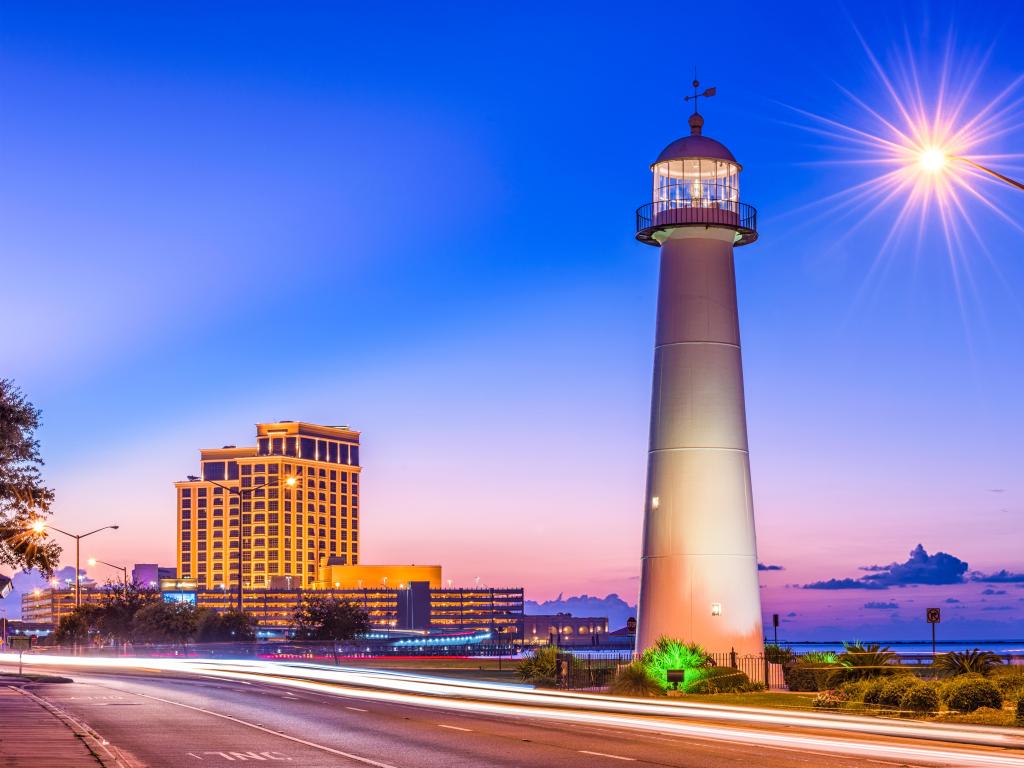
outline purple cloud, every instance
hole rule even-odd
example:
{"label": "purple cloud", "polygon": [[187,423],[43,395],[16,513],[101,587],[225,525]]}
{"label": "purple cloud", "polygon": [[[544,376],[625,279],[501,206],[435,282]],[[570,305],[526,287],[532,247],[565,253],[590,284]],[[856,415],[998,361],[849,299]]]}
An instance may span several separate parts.
{"label": "purple cloud", "polygon": [[784,566],[761,563],[759,561],[758,566],[758,571],[780,571],[784,570]]}
{"label": "purple cloud", "polygon": [[893,602],[878,602],[872,601],[864,604],[864,609],[891,610],[898,609],[899,607],[897,603]]}

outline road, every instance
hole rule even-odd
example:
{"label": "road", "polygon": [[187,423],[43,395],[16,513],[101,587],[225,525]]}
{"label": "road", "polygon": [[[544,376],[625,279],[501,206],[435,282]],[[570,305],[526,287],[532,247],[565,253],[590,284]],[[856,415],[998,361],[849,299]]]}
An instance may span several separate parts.
{"label": "road", "polygon": [[[125,756],[125,765],[161,767],[223,765],[245,762],[290,763],[301,766],[377,766],[381,768],[452,768],[490,766],[556,766],[596,768],[626,764],[695,768],[737,766],[798,766],[1015,765],[1024,766],[1020,751],[887,736],[811,731],[784,725],[764,725],[760,742],[739,738],[751,728],[712,722],[698,713],[672,718],[602,715],[588,722],[574,709],[506,705],[481,707],[460,692],[447,699],[435,696],[382,697],[379,691],[323,684],[297,686],[282,677],[195,675],[173,669],[102,670],[77,668],[68,670],[75,683],[40,685],[31,689],[88,726]],[[836,744],[872,747],[858,756],[838,755]],[[706,729],[706,734],[672,732],[687,725]]]}

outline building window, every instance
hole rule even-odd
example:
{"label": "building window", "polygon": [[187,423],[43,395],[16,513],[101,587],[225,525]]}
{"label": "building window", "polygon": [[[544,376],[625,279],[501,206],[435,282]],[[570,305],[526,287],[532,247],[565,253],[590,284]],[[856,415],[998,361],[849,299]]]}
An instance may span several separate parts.
{"label": "building window", "polygon": [[225,471],[225,462],[203,462],[203,479],[207,481],[220,481],[224,480],[226,476]]}

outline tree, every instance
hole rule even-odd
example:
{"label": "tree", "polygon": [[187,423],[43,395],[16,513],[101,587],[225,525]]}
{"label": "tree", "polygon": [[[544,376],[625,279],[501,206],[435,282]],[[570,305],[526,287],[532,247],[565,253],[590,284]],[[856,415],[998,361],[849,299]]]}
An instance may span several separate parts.
{"label": "tree", "polygon": [[85,604],[76,608],[70,613],[61,618],[51,638],[53,642],[59,645],[74,645],[87,643],[91,634],[96,628],[98,615],[103,611],[100,606],[93,604]]}
{"label": "tree", "polygon": [[50,576],[59,561],[60,547],[51,539],[43,539],[31,529],[34,522],[48,513],[55,494],[42,483],[40,468],[43,464],[39,451],[39,445],[34,433],[40,423],[40,411],[33,406],[11,380],[0,378],[0,562],[21,569],[37,568],[46,576]]}
{"label": "tree", "polygon": [[199,618],[197,609],[191,604],[179,602],[167,602],[162,600],[142,606],[135,614],[133,621],[133,633],[136,639],[146,642],[164,642],[180,644],[186,653],[188,643],[196,634]]}
{"label": "tree", "polygon": [[994,669],[1002,664],[1002,659],[999,655],[992,652],[974,649],[961,652],[948,652],[937,656],[933,662],[933,666],[937,669],[957,675],[966,674],[974,674],[987,675]]}
{"label": "tree", "polygon": [[106,598],[100,606],[96,619],[96,626],[99,633],[108,639],[127,644],[134,639],[134,620],[136,615],[142,608],[161,601],[160,591],[149,587],[145,587],[134,581],[127,584],[120,582],[108,581],[105,586]]}
{"label": "tree", "polygon": [[196,642],[242,642],[256,640],[256,622],[250,613],[242,611],[230,610],[221,613],[211,609],[201,609],[199,612],[196,637]]}
{"label": "tree", "polygon": [[351,602],[334,598],[308,598],[294,614],[297,639],[327,641],[331,642],[335,664],[338,665],[338,644],[350,641],[359,634],[367,632],[370,628],[369,616],[363,608]]}

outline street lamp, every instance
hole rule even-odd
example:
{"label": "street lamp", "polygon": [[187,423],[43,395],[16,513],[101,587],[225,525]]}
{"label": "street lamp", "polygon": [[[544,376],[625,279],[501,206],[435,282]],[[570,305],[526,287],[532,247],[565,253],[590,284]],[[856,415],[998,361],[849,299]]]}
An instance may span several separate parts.
{"label": "street lamp", "polygon": [[918,154],[918,163],[924,171],[933,174],[943,171],[951,161],[962,162],[1010,186],[1020,190],[1024,190],[1024,183],[1013,179],[964,156],[950,154],[938,147],[927,147]]}
{"label": "street lamp", "polygon": [[90,566],[94,566],[98,563],[122,572],[124,585],[127,590],[128,583],[127,570],[126,566],[119,566],[94,558],[89,558],[88,563]]}
{"label": "street lamp", "polygon": [[[248,501],[254,492],[262,488],[275,486],[279,485],[279,479],[276,475],[265,481],[249,487],[231,486],[215,481],[207,481],[213,485],[223,489],[238,499],[239,515],[237,530],[238,541],[237,554],[238,577],[237,609],[240,613],[243,609],[243,502]],[[290,476],[285,479],[285,485],[290,488],[296,487],[298,483],[297,477]]]}
{"label": "street lamp", "polygon": [[76,545],[75,588],[75,608],[80,607],[81,603],[80,549],[80,540],[94,534],[108,529],[117,530],[120,525],[109,525],[81,534],[73,534],[58,528],[41,520],[36,520],[32,526],[33,531],[40,534],[44,533],[48,529],[52,530],[75,539]]}

